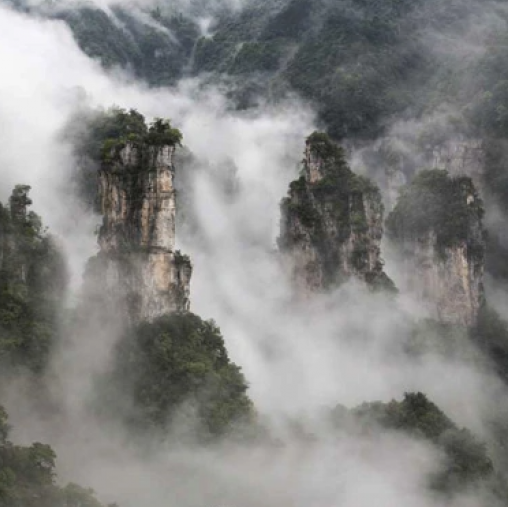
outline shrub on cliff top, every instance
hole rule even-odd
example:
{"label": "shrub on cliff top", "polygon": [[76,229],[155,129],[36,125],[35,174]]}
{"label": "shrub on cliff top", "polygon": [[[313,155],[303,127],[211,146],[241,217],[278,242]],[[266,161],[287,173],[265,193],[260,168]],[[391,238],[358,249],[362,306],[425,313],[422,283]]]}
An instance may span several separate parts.
{"label": "shrub on cliff top", "polygon": [[98,162],[108,160],[113,152],[122,148],[128,142],[140,145],[151,145],[159,146],[168,145],[172,146],[181,145],[182,135],[178,129],[172,127],[170,120],[159,118],[147,125],[145,118],[142,114],[133,109],[127,110],[116,107],[96,114],[90,122],[85,138],[77,152]]}
{"label": "shrub on cliff top", "polygon": [[320,157],[325,160],[332,158],[335,158],[337,162],[340,162],[344,157],[343,149],[338,145],[332,141],[326,133],[314,131],[307,139],[306,143],[310,148],[313,151]]}
{"label": "shrub on cliff top", "polygon": [[183,137],[181,133],[178,129],[172,128],[169,120],[160,118],[156,118],[149,126],[147,135],[146,135],[144,140],[147,144],[159,146],[168,145],[172,146],[181,145],[182,137]]}

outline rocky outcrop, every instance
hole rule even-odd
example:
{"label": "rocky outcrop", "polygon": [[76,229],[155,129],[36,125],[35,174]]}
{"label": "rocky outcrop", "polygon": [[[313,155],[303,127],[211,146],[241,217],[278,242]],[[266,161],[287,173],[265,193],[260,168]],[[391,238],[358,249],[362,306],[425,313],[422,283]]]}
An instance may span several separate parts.
{"label": "rocky outcrop", "polygon": [[189,295],[192,267],[189,258],[175,251],[175,202],[173,154],[174,145],[151,145],[127,142],[119,148],[113,148],[104,158],[99,175],[100,199],[103,221],[98,240],[101,252],[93,262],[94,280],[117,302],[123,304],[132,320],[151,320],[166,313],[187,311],[189,307]]}
{"label": "rocky outcrop", "polygon": [[423,168],[447,170],[451,176],[469,176],[472,180],[480,194],[483,194],[483,176],[485,171],[486,153],[484,142],[479,139],[459,137],[453,137],[437,144],[421,145],[408,145],[399,142],[395,139],[388,139],[383,142],[378,149],[381,162],[385,169],[386,188],[387,190],[386,201],[389,210],[393,209],[396,203],[399,190],[406,182],[411,180],[416,173]]}
{"label": "rocky outcrop", "polygon": [[307,139],[302,176],[291,183],[288,196],[282,201],[281,208],[282,215],[279,248],[291,265],[292,277],[302,291],[319,291],[332,288],[352,277],[363,280],[373,287],[393,288],[393,284],[383,271],[380,253],[380,244],[383,232],[383,207],[379,190],[372,182],[353,173],[345,162],[343,150],[332,143],[325,134],[315,133]]}
{"label": "rocky outcrop", "polygon": [[475,261],[468,251],[468,247],[465,242],[446,249],[440,254],[436,251],[436,236],[434,232],[430,232],[418,240],[404,242],[402,255],[403,259],[400,265],[405,275],[406,288],[421,301],[433,317],[444,323],[473,326],[476,322],[483,298],[483,263],[479,259]]}
{"label": "rocky outcrop", "polygon": [[484,142],[478,139],[469,139],[461,137],[454,137],[435,144],[430,144],[422,146],[417,143],[403,143],[394,138],[387,138],[377,145],[373,150],[375,154],[369,152],[370,156],[384,169],[385,202],[389,211],[395,206],[400,188],[413,178],[416,173],[423,168],[447,170],[451,176],[467,176],[471,178],[479,192],[483,195],[483,176],[485,171],[486,153]]}
{"label": "rocky outcrop", "polygon": [[387,221],[387,232],[395,247],[397,266],[402,278],[397,282],[401,289],[414,295],[429,311],[431,316],[445,323],[471,326],[475,324],[484,299],[483,282],[485,247],[485,234],[482,222],[483,207],[472,180],[467,177],[451,177],[445,170],[429,170],[420,172],[412,183],[405,188]]}
{"label": "rocky outcrop", "polygon": [[445,169],[449,172],[451,176],[469,176],[473,181],[477,188],[481,183],[481,177],[483,173],[485,164],[485,152],[483,142],[477,139],[459,139],[448,140],[439,146],[433,148],[432,153],[432,163],[431,167],[435,169]]}

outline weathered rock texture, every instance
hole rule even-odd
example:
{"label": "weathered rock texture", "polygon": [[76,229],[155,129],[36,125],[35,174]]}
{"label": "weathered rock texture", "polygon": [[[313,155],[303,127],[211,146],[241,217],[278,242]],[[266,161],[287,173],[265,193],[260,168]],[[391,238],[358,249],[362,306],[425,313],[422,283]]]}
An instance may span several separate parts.
{"label": "weathered rock texture", "polygon": [[456,137],[443,141],[439,144],[420,146],[403,144],[394,139],[387,139],[377,147],[377,157],[374,157],[384,169],[386,193],[385,200],[388,210],[394,209],[400,188],[414,177],[417,172],[422,169],[438,169],[447,170],[451,176],[469,176],[480,193],[483,194],[483,178],[486,162],[486,153],[484,142],[478,139],[469,139],[461,137]]}
{"label": "weathered rock texture", "polygon": [[111,155],[104,159],[99,175],[100,197],[103,221],[99,234],[100,253],[93,262],[95,281],[104,285],[107,292],[115,300],[125,305],[132,320],[151,320],[163,314],[189,310],[189,290],[192,267],[189,259],[175,250],[175,202],[173,154],[175,147],[167,145],[159,146],[127,143],[123,148],[112,150]]}
{"label": "weathered rock texture", "polygon": [[432,150],[432,163],[431,167],[435,169],[445,169],[449,172],[451,176],[469,176],[473,181],[477,189],[480,186],[485,164],[485,153],[483,141],[476,139],[464,139],[452,139],[445,142]]}
{"label": "weathered rock texture", "polygon": [[475,324],[484,299],[483,286],[485,235],[482,223],[483,210],[482,203],[470,178],[464,177],[450,177],[445,170],[428,170],[420,173],[411,184],[404,189],[395,208],[387,219],[387,231],[396,248],[399,271],[402,275],[401,289],[410,291],[428,308],[432,316],[445,323],[471,326]]}
{"label": "weathered rock texture", "polygon": [[325,134],[314,133],[307,141],[302,177],[291,183],[288,197],[283,200],[281,206],[282,217],[279,247],[292,266],[292,276],[302,291],[319,291],[331,288],[354,276],[374,287],[393,288],[393,284],[383,271],[380,253],[380,243],[383,232],[383,208],[379,189],[368,180],[353,173],[346,164],[342,149],[331,142]]}

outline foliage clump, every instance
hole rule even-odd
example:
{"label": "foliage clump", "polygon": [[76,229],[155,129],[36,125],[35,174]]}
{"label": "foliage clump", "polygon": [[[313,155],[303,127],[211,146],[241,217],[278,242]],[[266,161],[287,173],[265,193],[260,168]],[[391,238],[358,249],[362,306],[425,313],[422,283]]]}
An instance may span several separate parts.
{"label": "foliage clump", "polygon": [[[453,51],[446,55],[429,52],[427,27],[432,26],[436,33],[457,35],[476,14],[466,2],[391,0],[351,0],[346,3],[323,0],[287,0],[282,2],[250,2],[233,13],[226,9],[213,18],[213,35],[204,36],[195,18],[161,7],[145,13],[152,19],[146,24],[126,9],[115,7],[117,23],[101,9],[85,7],[76,11],[52,13],[68,23],[83,51],[107,67],[118,66],[129,69],[138,77],[155,86],[175,84],[184,74],[200,75],[211,72],[211,79],[233,78],[240,92],[256,84],[260,93],[271,98],[283,95],[290,88],[315,105],[333,138],[378,138],[394,118],[410,110],[419,117],[446,103],[464,115],[472,128],[503,139],[508,131],[508,107],[507,35],[504,29],[489,30],[489,41],[481,55],[474,52],[459,58]],[[161,25],[173,35],[169,38]]]}
{"label": "foliage clump", "polygon": [[198,435],[207,437],[223,435],[238,422],[250,419],[253,413],[252,404],[246,393],[247,385],[240,368],[230,361],[219,329],[213,321],[205,321],[191,313],[165,315],[152,322],[143,322],[129,332],[118,345],[110,387],[111,402],[114,406],[121,392],[132,401],[132,411],[125,413],[126,420],[131,427],[145,432],[150,428],[168,429],[182,414],[189,413]]}
{"label": "foliage clump", "polygon": [[[71,483],[62,488],[56,485],[55,463],[56,455],[50,446],[37,442],[27,447],[16,445],[8,440],[10,428],[6,411],[0,405],[0,507],[104,507],[95,497],[93,491]],[[111,505],[107,507],[119,507]]]}
{"label": "foliage clump", "polygon": [[156,118],[148,127],[147,135],[144,140],[145,143],[150,146],[161,146],[168,145],[172,146],[181,145],[183,137],[180,131],[172,127],[169,119]]}
{"label": "foliage clump", "polygon": [[144,116],[134,109],[126,110],[118,107],[114,107],[106,111],[94,113],[92,117],[88,118],[86,131],[81,139],[77,150],[79,156],[88,158],[99,163],[112,161],[117,156],[119,151],[129,143],[146,152],[148,146],[162,146],[166,145],[173,146],[181,145],[182,135],[178,129],[172,127],[169,119],[155,118],[151,123],[147,124]]}
{"label": "foliage clump", "polygon": [[[93,111],[76,117],[67,134],[75,146],[75,156],[77,160],[77,168],[75,176],[76,187],[80,196],[88,206],[98,212],[100,211],[97,181],[97,172],[100,167],[110,170],[119,160],[121,150],[128,144],[134,148],[136,152],[135,157],[131,158],[130,165],[122,169],[135,177],[150,170],[153,165],[153,160],[158,148],[166,145],[173,146],[180,146],[183,138],[181,132],[172,126],[169,120],[156,117],[151,123],[147,124],[144,116],[134,109],[127,110],[117,107],[113,107],[105,111]],[[131,178],[134,191],[138,187],[135,178]]]}
{"label": "foliage clump", "polygon": [[[181,145],[182,135],[178,129],[172,127],[168,119],[157,118],[147,126],[144,116],[137,111],[132,109],[128,111],[118,108],[113,108],[107,112],[99,116],[95,123],[91,125],[91,135],[100,145],[100,158],[102,162],[109,162],[115,159],[119,152],[129,143],[141,151],[141,155],[145,155],[148,147],[153,146],[159,147],[167,145],[172,146]],[[144,157],[140,156],[139,166],[143,165]]]}
{"label": "foliage clump", "polygon": [[40,217],[27,209],[31,202],[29,195],[30,186],[19,185],[14,188],[8,207],[0,204],[0,364],[4,369],[8,367],[25,367],[35,372],[41,372],[46,363],[51,345],[57,334],[59,314],[64,295],[67,278],[64,260],[52,237],[44,230]]}
{"label": "foliage clump", "polygon": [[324,160],[329,160],[333,158],[336,163],[344,162],[344,155],[342,147],[333,142],[327,134],[323,132],[319,132],[315,131],[307,138],[306,142],[307,146],[321,158]]}
{"label": "foliage clump", "polygon": [[430,486],[435,490],[443,492],[451,492],[476,485],[484,481],[494,479],[494,466],[487,453],[485,445],[481,442],[467,429],[458,427],[442,410],[433,403],[421,392],[406,393],[402,401],[364,403],[358,407],[348,411],[339,405],[333,414],[333,421],[339,427],[350,425],[357,431],[373,431],[380,427],[388,430],[406,433],[411,437],[432,443],[445,454],[445,459],[439,471],[430,477]]}
{"label": "foliage clump", "polygon": [[[74,10],[56,10],[51,15],[64,20],[71,28],[77,42],[85,53],[107,68],[116,67],[128,67],[137,78],[147,81],[152,86],[174,84],[185,72],[188,61],[192,54],[195,43],[201,32],[196,21],[188,18],[170,8],[168,12],[162,12],[158,6],[145,14],[152,17],[151,22],[147,23],[140,19],[130,9],[117,6],[113,9],[115,19],[101,9],[90,5]],[[167,37],[169,31],[172,37]]]}
{"label": "foliage clump", "polygon": [[410,184],[402,188],[396,206],[387,219],[387,233],[396,240],[413,239],[419,239],[430,233],[435,234],[435,247],[440,254],[444,254],[445,249],[467,244],[468,256],[475,260],[482,261],[484,252],[484,235],[482,225],[482,220],[484,212],[483,205],[470,178],[463,176],[451,177],[446,170],[433,169],[421,171]]}
{"label": "foliage clump", "polygon": [[190,257],[186,254],[182,254],[180,250],[176,250],[174,253],[174,261],[176,266],[185,266],[190,268],[193,266],[192,265]]}
{"label": "foliage clump", "polygon": [[352,0],[347,6],[318,0],[291,0],[275,8],[271,6],[248,5],[236,16],[228,16],[217,20],[213,36],[199,39],[193,63],[195,72],[211,72],[235,75],[239,74],[254,81],[267,72],[270,77],[270,91],[291,88],[315,104],[318,111],[333,137],[338,139],[348,136],[375,137],[382,129],[382,120],[403,110],[415,100],[413,89],[421,87],[435,70],[429,63],[426,51],[419,38],[414,36],[414,27],[422,14],[417,2]]}

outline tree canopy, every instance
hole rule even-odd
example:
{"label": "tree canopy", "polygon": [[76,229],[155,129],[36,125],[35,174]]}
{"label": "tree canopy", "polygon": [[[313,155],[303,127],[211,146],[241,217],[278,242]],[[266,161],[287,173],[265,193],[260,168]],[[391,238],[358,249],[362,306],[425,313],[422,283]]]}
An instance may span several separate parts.
{"label": "tree canopy", "polygon": [[131,399],[133,409],[125,414],[127,422],[133,427],[145,431],[150,428],[168,429],[179,415],[188,410],[199,435],[222,435],[234,427],[235,423],[251,420],[253,413],[253,406],[247,395],[247,384],[240,368],[230,361],[219,328],[211,321],[205,321],[191,313],[165,315],[152,322],[144,322],[128,332],[120,342],[116,351],[113,372],[104,380],[109,387],[109,402],[115,406],[115,400],[126,396]]}
{"label": "tree canopy", "polygon": [[391,431],[403,432],[414,438],[427,441],[444,452],[446,459],[438,472],[428,479],[430,487],[440,492],[452,492],[488,481],[498,480],[494,473],[494,466],[487,453],[486,446],[467,429],[458,427],[442,410],[433,403],[421,392],[405,393],[402,401],[393,400],[388,403],[377,402],[365,403],[349,411],[340,406],[332,413],[332,417],[338,427],[351,426],[357,431],[374,430],[377,426]]}
{"label": "tree canopy", "polygon": [[[72,483],[63,488],[56,485],[56,478],[55,465],[56,455],[50,446],[37,442],[27,447],[16,445],[8,440],[9,428],[6,411],[0,405],[0,507],[104,507],[95,497],[92,489],[86,489]],[[108,507],[116,507],[112,505]]]}
{"label": "tree canopy", "polygon": [[51,345],[56,338],[60,313],[67,281],[66,264],[51,235],[44,230],[40,217],[27,208],[32,204],[29,195],[30,186],[18,185],[14,190],[7,206],[0,205],[0,363],[4,369],[22,366],[36,372],[41,372],[46,363]]}

